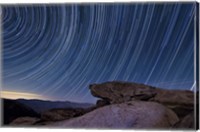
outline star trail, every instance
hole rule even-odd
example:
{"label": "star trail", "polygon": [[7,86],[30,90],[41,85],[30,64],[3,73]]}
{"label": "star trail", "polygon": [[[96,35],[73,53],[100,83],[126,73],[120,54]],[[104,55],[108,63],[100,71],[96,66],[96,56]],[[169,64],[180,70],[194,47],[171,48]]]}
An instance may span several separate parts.
{"label": "star trail", "polygon": [[115,80],[141,83],[168,89],[192,89],[194,82],[194,22],[194,18],[196,11],[195,2],[189,3],[133,3],[125,4],[121,3],[105,4],[65,4],[49,5],[45,4],[41,5],[2,5],[2,30],[3,53],[2,57],[3,65],[3,90],[8,91],[27,92],[51,97],[57,100],[69,100],[81,102],[92,102],[96,99],[91,96],[88,88],[89,84],[106,82]]}

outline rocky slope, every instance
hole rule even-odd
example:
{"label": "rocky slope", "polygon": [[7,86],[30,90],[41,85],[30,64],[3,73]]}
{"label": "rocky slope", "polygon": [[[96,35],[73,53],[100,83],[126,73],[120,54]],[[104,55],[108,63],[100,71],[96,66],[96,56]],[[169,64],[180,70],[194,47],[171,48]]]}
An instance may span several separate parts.
{"label": "rocky slope", "polygon": [[54,127],[60,126],[58,127],[89,128],[113,128],[117,129],[138,128],[156,128],[163,129],[170,128],[178,122],[179,120],[176,114],[171,110],[167,108],[160,104],[154,102],[136,101],[132,101],[124,103],[109,105],[95,110],[80,117],[69,120],[63,121],[53,124],[50,125]]}
{"label": "rocky slope", "polygon": [[14,120],[11,124],[18,125],[22,124],[31,125],[42,125],[45,127],[53,127],[84,128],[101,128],[124,129],[140,129],[138,128],[147,129],[194,129],[198,127],[195,124],[195,111],[194,106],[196,105],[194,101],[195,95],[199,96],[198,93],[194,93],[190,91],[186,90],[167,90],[141,84],[124,82],[107,82],[100,84],[93,84],[89,86],[90,91],[93,96],[99,98],[96,103],[96,105],[89,108],[68,108],[52,109],[41,113],[41,117],[39,119],[34,117],[21,117]]}
{"label": "rocky slope", "polygon": [[73,108],[57,109],[52,109],[42,113],[41,116],[41,120],[44,121],[58,121],[67,119],[71,119],[72,118],[81,116],[95,109],[95,107],[91,107],[89,108]]}
{"label": "rocky slope", "polygon": [[58,122],[51,124],[51,126],[66,127],[70,127],[93,128],[141,128],[146,129],[144,128],[175,129],[195,129],[194,106],[194,94],[192,91],[184,90],[167,90],[145,85],[141,84],[122,82],[107,82],[100,84],[94,84],[89,87],[93,96],[100,98],[96,104],[96,109],[82,116],[68,120]]}

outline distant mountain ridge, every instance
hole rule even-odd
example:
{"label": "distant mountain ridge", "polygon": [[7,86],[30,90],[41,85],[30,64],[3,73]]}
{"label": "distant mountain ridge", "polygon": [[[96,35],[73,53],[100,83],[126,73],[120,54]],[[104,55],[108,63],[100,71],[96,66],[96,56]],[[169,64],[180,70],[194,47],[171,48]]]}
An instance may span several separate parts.
{"label": "distant mountain ridge", "polygon": [[15,101],[17,101],[25,105],[26,105],[31,108],[35,111],[39,113],[41,113],[51,109],[64,108],[88,108],[92,106],[93,106],[93,104],[85,103],[79,103],[67,101],[48,101],[33,99],[28,100],[24,99],[18,99]]}
{"label": "distant mountain ridge", "polygon": [[24,99],[15,99],[17,100],[9,99],[2,99],[3,103],[3,112],[4,123],[5,125],[10,123],[14,120],[20,117],[27,117],[40,118],[42,114],[53,109],[86,109],[92,106],[94,106],[93,104],[85,103],[78,103],[67,101],[48,101],[33,99],[28,100]]}

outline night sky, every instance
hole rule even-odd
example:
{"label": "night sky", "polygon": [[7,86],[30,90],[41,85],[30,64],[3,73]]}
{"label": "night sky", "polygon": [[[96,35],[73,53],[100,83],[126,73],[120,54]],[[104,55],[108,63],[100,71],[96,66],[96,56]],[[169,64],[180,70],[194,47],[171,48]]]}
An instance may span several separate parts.
{"label": "night sky", "polygon": [[2,6],[2,23],[3,53],[2,57],[3,61],[3,90],[8,91],[24,92],[38,94],[42,96],[47,96],[54,100],[68,100],[80,102],[94,102],[95,100],[90,93],[88,86],[90,84],[116,80],[133,82],[146,84],[162,88],[171,89],[191,89],[194,83],[194,30],[195,2],[193,3],[151,3],[113,4],[55,5],[22,5]]}

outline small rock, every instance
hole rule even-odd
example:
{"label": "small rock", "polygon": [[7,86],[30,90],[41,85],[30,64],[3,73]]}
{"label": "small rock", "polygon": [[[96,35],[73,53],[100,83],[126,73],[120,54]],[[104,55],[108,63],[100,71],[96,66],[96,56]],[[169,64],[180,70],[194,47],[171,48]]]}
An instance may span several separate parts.
{"label": "small rock", "polygon": [[26,125],[26,126],[29,125],[34,125],[37,121],[41,120],[39,118],[29,117],[20,117],[16,119],[9,124],[12,125],[23,125],[21,126]]}

